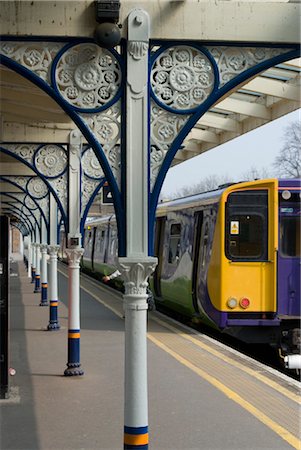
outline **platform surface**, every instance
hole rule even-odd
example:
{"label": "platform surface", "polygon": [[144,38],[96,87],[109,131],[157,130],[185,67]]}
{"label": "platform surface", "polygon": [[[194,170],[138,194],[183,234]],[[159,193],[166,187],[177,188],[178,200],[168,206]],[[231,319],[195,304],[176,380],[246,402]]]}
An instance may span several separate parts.
{"label": "platform surface", "polygon": [[[62,328],[58,331],[47,331],[49,316],[48,307],[39,307],[40,294],[34,294],[22,260],[11,264],[10,293],[10,339],[11,365],[17,372],[11,379],[10,399],[0,401],[1,427],[0,450],[67,450],[71,449],[94,450],[118,450],[123,448],[124,323],[122,317],[122,305],[119,294],[103,289],[100,283],[81,277],[81,363],[86,375],[79,377],[63,377],[67,359],[67,269],[60,264],[59,275],[59,320]],[[149,314],[148,332],[149,428],[151,450],[251,450],[300,448],[300,384],[280,376],[249,359],[245,359],[196,332],[191,331],[156,312]]]}

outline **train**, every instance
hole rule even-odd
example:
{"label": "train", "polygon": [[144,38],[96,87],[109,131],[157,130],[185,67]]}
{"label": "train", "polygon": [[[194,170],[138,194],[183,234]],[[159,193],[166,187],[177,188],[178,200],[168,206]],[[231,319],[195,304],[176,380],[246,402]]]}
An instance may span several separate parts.
{"label": "train", "polygon": [[[212,191],[160,203],[157,208],[154,235],[154,254],[158,259],[158,266],[149,281],[157,307],[172,311],[198,323],[203,324],[230,335],[245,343],[268,344],[277,350],[287,368],[300,370],[301,366],[300,343],[300,179],[265,179],[224,185]],[[83,268],[101,276],[115,270],[118,252],[117,226],[114,215],[91,219],[85,225],[84,241]]]}

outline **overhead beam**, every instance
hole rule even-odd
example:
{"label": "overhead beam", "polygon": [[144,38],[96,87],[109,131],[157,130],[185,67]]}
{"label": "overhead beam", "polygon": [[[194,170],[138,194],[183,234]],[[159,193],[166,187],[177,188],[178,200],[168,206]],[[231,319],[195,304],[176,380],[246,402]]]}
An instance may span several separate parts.
{"label": "overhead beam", "polygon": [[31,176],[36,175],[28,166],[20,162],[15,158],[11,157],[16,161],[12,163],[14,164],[8,163],[1,163],[0,170],[0,176],[12,175],[15,176]]}
{"label": "overhead beam", "polygon": [[294,101],[298,101],[300,98],[300,87],[285,83],[275,80],[269,78],[259,77],[254,79],[245,85],[244,85],[243,89],[250,91],[281,98]]}
{"label": "overhead beam", "polygon": [[234,119],[222,117],[222,116],[223,115],[212,112],[206,112],[201,118],[198,122],[198,125],[201,126],[203,125],[206,126],[220,130],[231,131],[239,133],[241,128],[240,127],[240,123]]}
{"label": "overhead beam", "polygon": [[30,120],[38,121],[38,120],[42,121],[61,122],[66,122],[66,114],[62,113],[62,110],[52,111],[46,110],[43,108],[36,107],[34,104],[20,106],[17,102],[3,102],[2,110],[1,112],[3,115],[5,120],[7,120],[6,114],[10,114],[13,118],[15,114],[20,118],[24,118],[24,121],[30,122]]}
{"label": "overhead beam", "polygon": [[245,115],[247,116],[256,117],[267,120],[271,120],[271,112],[266,106],[255,103],[247,102],[230,98],[226,98],[214,106],[215,109],[223,110]]}
{"label": "overhead beam", "polygon": [[[129,0],[121,2],[120,19],[122,35],[126,36],[126,20],[132,8],[142,8],[148,12],[152,26],[151,39],[177,39],[180,35],[182,39],[189,39],[252,42],[298,43],[300,38],[300,4],[296,3],[281,2],[205,1],[194,0],[186,1],[174,1],[160,0],[154,1]],[[92,37],[96,26],[94,4],[93,0],[61,1],[19,1],[1,0],[1,33],[5,35],[68,36],[75,36]]]}
{"label": "overhead beam", "polygon": [[[2,142],[12,142],[35,143],[69,144],[70,140],[70,132],[75,129],[77,129],[72,121],[69,123],[54,124],[54,123],[27,124],[15,122],[4,122],[0,138]],[[85,138],[82,143],[86,143]]]}
{"label": "overhead beam", "polygon": [[219,144],[219,138],[217,134],[213,132],[208,131],[197,128],[193,128],[189,134],[188,135],[186,139],[193,139],[199,141],[203,141],[215,144]]}

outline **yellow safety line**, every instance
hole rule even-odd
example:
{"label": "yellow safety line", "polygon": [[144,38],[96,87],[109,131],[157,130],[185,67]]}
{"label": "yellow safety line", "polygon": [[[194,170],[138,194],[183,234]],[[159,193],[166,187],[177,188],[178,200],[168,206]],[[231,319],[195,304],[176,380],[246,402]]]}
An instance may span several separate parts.
{"label": "yellow safety line", "polygon": [[234,366],[247,373],[253,377],[256,378],[270,387],[281,393],[285,396],[299,404],[301,404],[301,400],[299,396],[290,392],[290,391],[273,381],[261,374],[252,369],[247,367],[236,361],[235,361],[216,350],[212,348],[190,335],[180,331],[175,327],[169,324],[164,322],[155,316],[151,318],[162,326],[167,328],[179,335],[183,338],[192,342],[196,345],[226,362]]}
{"label": "yellow safety line", "polygon": [[203,378],[208,382],[219,390],[229,398],[238,404],[245,409],[262,422],[271,429],[283,439],[289,443],[293,447],[298,450],[300,450],[301,441],[294,436],[290,433],[283,427],[279,425],[264,414],[240,396],[207,373],[201,369],[197,367],[173,351],[153,336],[149,334],[148,338],[156,345],[168,353],[181,363]]}

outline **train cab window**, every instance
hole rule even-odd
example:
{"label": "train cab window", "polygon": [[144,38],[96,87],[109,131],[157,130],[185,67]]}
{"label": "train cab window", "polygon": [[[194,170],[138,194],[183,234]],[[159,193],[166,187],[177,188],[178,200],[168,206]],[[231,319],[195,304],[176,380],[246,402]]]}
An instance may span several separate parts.
{"label": "train cab window", "polygon": [[300,257],[300,217],[296,216],[283,216],[280,220],[280,252],[283,257]]}
{"label": "train cab window", "polygon": [[263,236],[264,225],[264,221],[262,216],[255,214],[242,214],[240,215],[232,215],[228,223],[227,240],[227,256],[230,259],[253,259],[257,260],[262,258],[265,252]]}
{"label": "train cab window", "polygon": [[170,230],[169,248],[168,253],[168,263],[176,265],[178,263],[180,255],[180,248],[181,228],[181,224],[172,224]]}

